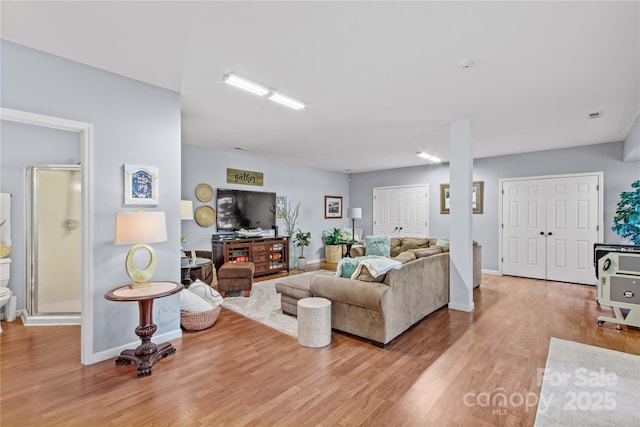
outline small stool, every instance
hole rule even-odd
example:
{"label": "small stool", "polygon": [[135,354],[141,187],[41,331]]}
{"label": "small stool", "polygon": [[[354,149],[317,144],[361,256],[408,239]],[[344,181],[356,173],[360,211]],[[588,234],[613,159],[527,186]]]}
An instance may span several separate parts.
{"label": "small stool", "polygon": [[244,291],[244,296],[249,298],[252,287],[252,283],[255,266],[253,262],[240,262],[236,263],[227,263],[221,266],[218,272],[218,290],[223,298],[226,297],[226,291]]}
{"label": "small stool", "polygon": [[298,320],[298,340],[299,344],[306,347],[317,348],[329,345],[331,341],[331,301],[325,298],[312,297],[302,299],[297,302]]}

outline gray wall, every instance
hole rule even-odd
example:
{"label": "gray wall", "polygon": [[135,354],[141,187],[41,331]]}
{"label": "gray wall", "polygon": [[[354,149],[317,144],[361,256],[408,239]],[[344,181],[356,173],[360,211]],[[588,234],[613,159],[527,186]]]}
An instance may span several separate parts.
{"label": "gray wall", "polygon": [[[186,145],[182,146],[182,200],[193,200],[194,209],[204,204],[215,207],[215,194],[213,200],[207,203],[199,202],[195,196],[196,185],[206,183],[213,187],[214,191],[218,188],[226,188],[272,192],[285,196],[294,203],[301,202],[299,227],[304,231],[311,231],[311,246],[305,249],[305,256],[310,263],[324,258],[324,249],[321,238],[321,232],[326,229],[349,225],[346,208],[349,204],[349,186],[347,174],[322,170],[278,161],[269,160],[243,152],[218,150]],[[187,240],[184,246],[185,250],[194,249],[211,250],[210,240],[212,234],[216,231],[215,224],[210,227],[201,227],[194,221],[182,221],[182,231]],[[264,186],[260,187],[254,186],[226,184],[226,168],[255,171],[264,173]],[[343,196],[343,219],[324,219],[324,195]],[[279,234],[285,234],[282,222],[278,220]]]}
{"label": "gray wall", "polygon": [[[610,229],[619,195],[622,191],[629,191],[631,183],[640,177],[640,162],[622,162],[623,142],[615,142],[564,149],[478,159],[474,160],[474,181],[484,181],[484,213],[473,215],[474,239],[483,244],[483,268],[490,270],[498,270],[499,249],[499,201],[498,197],[499,179],[521,177],[604,171],[604,235],[606,243],[622,243],[621,239]],[[449,216],[440,214],[439,203],[439,184],[449,182],[448,164],[431,166],[415,167],[357,174],[351,174],[350,190],[351,202],[363,207],[363,218],[361,222],[365,234],[372,234],[372,192],[375,187],[425,183],[429,185],[430,197],[429,207],[430,219],[430,234],[434,237],[449,237]]]}
{"label": "gray wall", "polygon": [[[158,166],[160,174],[159,206],[148,209],[166,211],[169,240],[165,242],[153,244],[159,260],[154,279],[177,281],[180,277],[178,250],[180,234],[179,208],[181,171],[180,158],[180,94],[2,40],[1,49],[1,79],[2,107],[90,123],[94,125],[93,211],[94,231],[93,239],[94,331],[93,351],[98,352],[138,340],[133,330],[138,322],[137,303],[118,303],[105,300],[104,295],[107,291],[130,281],[124,269],[124,259],[130,247],[114,245],[115,212],[137,209],[123,205],[123,164],[136,164]],[[175,295],[158,300],[154,306],[154,320],[158,325],[158,333],[179,332],[179,297]],[[41,140],[28,132],[22,134],[16,133],[11,137],[19,140],[20,148],[2,146],[2,159],[30,155]],[[4,176],[7,165],[2,164],[1,191],[17,194],[24,192],[22,185]],[[14,242],[24,238],[24,230],[14,227],[11,234]],[[24,262],[12,264],[12,271],[25,269]],[[12,288],[16,290],[25,285],[12,280]],[[14,221],[20,214],[18,205],[13,212]],[[30,158],[22,158],[23,163],[31,162]]]}

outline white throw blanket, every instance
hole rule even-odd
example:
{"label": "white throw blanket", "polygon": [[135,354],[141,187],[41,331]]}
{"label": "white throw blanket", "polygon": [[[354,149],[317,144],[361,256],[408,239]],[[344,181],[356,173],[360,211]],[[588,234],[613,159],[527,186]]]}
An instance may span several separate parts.
{"label": "white throw blanket", "polygon": [[377,257],[375,258],[368,258],[361,261],[360,262],[351,277],[353,279],[357,278],[360,274],[363,267],[366,267],[370,274],[375,278],[387,273],[390,269],[401,269],[402,263],[396,260],[391,259],[386,257]]}

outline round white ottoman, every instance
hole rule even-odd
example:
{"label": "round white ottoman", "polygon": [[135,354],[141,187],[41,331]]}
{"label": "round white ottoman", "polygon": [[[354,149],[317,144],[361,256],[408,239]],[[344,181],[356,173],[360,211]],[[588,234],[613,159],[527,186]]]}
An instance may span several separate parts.
{"label": "round white ottoman", "polygon": [[331,341],[331,301],[325,298],[312,297],[298,300],[297,304],[298,330],[298,340],[299,344],[306,347],[317,348],[329,345]]}

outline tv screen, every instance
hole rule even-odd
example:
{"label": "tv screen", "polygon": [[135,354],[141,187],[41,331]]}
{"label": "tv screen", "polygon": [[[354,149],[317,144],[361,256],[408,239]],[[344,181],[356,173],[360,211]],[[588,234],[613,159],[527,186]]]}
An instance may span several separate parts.
{"label": "tv screen", "polygon": [[217,230],[232,230],[261,228],[264,230],[271,230],[276,224],[276,193],[240,190],[227,189],[217,188]]}

